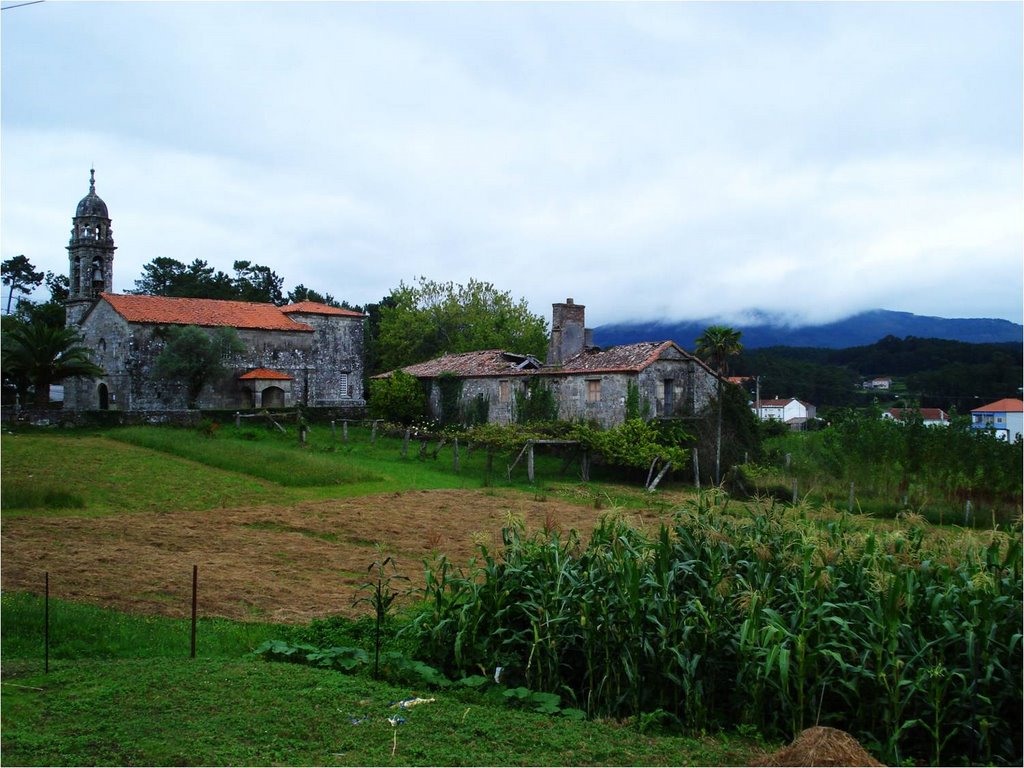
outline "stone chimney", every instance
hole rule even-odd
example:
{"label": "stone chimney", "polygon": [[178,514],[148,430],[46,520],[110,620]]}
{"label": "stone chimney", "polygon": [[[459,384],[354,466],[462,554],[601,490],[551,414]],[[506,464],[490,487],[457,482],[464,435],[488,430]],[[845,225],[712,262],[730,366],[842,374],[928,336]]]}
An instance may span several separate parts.
{"label": "stone chimney", "polygon": [[585,326],[585,306],[575,304],[573,298],[567,298],[565,303],[553,303],[551,335],[546,364],[552,366],[559,366],[566,360],[582,352],[588,342],[589,333]]}

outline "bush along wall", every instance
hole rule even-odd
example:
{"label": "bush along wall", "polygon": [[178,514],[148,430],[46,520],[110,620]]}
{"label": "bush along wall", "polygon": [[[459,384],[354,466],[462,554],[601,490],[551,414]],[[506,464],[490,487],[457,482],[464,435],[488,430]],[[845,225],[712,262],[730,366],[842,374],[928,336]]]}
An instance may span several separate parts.
{"label": "bush along wall", "polygon": [[620,717],[659,711],[691,731],[750,724],[772,738],[788,739],[815,723],[848,730],[888,763],[1020,764],[1022,755],[1021,530],[970,536],[937,531],[910,518],[903,528],[885,532],[863,529],[852,515],[818,523],[807,520],[800,509],[762,504],[753,515],[733,517],[706,496],[650,537],[614,515],[605,517],[586,546],[574,532],[563,538],[551,532],[527,536],[520,525],[504,529],[504,551],[495,554],[483,546],[469,572],[457,571],[441,557],[427,568],[427,607],[411,625],[424,658],[456,676],[502,665],[531,690],[557,692],[590,715]]}

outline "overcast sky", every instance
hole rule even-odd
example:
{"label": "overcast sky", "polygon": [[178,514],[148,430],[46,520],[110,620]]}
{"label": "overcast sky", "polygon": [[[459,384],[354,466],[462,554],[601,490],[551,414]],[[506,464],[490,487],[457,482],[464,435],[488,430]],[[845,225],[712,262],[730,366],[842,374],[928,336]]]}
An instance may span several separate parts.
{"label": "overcast sky", "polygon": [[2,258],[24,253],[39,268],[66,273],[70,220],[95,165],[97,191],[110,208],[116,246],[114,290],[131,290],[145,263],[163,255],[187,263],[197,258],[230,273],[233,260],[245,259],[274,268],[289,290],[299,283],[357,304],[373,302],[420,275],[439,281],[488,280],[549,320],[551,303],[570,297],[586,305],[588,326],[633,319],[740,319],[750,309],[779,313],[796,322],[823,322],[875,307],[939,316],[1023,319],[1022,3],[370,3],[46,2],[14,8],[5,0],[2,25]]}

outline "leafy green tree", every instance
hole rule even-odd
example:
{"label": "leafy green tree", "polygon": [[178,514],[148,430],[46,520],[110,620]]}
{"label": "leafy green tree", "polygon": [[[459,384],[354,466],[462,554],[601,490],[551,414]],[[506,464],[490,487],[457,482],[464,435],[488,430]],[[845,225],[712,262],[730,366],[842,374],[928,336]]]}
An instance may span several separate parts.
{"label": "leafy green tree", "polygon": [[[755,462],[762,457],[762,439],[766,431],[780,426],[784,434],[790,432],[786,424],[774,421],[759,423],[750,406],[749,395],[742,387],[726,382],[722,389],[720,404],[722,416],[721,425],[721,477],[728,478],[728,469],[747,460]],[[696,435],[698,446],[717,446],[719,402],[715,402],[713,409],[691,424]],[[702,454],[699,464],[704,480],[712,479],[713,464],[709,457]]]}
{"label": "leafy green tree", "polygon": [[19,301],[15,313],[18,318],[29,324],[39,322],[57,328],[64,327],[66,320],[66,313],[65,306],[69,293],[69,278],[65,275],[46,271],[44,282],[51,295],[46,302]]}
{"label": "leafy green tree", "polygon": [[223,360],[227,356],[244,352],[244,347],[235,329],[227,327],[216,328],[209,332],[196,326],[169,326],[163,332],[166,343],[154,362],[153,373],[159,378],[182,381],[186,385],[188,408],[195,408],[201,391],[207,382],[223,373],[225,369]]}
{"label": "leafy green tree", "polygon": [[407,425],[424,418],[426,414],[427,401],[423,387],[417,378],[401,370],[397,370],[385,378],[371,380],[369,390],[369,407],[371,416]]}
{"label": "leafy green tree", "polygon": [[[386,371],[381,362],[382,354],[380,339],[381,317],[383,313],[398,306],[393,296],[388,295],[376,303],[367,304],[365,310],[367,318],[364,328],[364,347],[366,376],[372,376]],[[365,386],[363,391],[369,391],[369,387]]]}
{"label": "leafy green tree", "polygon": [[10,314],[12,300],[15,292],[27,295],[35,288],[42,284],[44,277],[43,273],[36,270],[28,258],[23,255],[19,255],[3,261],[0,265],[0,274],[2,274],[2,284],[9,287],[6,314]]}
{"label": "leafy green tree", "polygon": [[322,294],[312,289],[306,288],[304,285],[300,284],[287,294],[287,299],[288,303],[298,303],[306,301],[314,302],[333,307],[349,309],[360,311],[358,308],[351,306],[345,301],[340,302],[333,297],[330,293]]}
{"label": "leafy green tree", "polygon": [[432,281],[421,276],[415,285],[402,284],[389,296],[390,302],[378,304],[380,319],[374,346],[382,370],[389,370],[420,362],[444,354],[495,348],[539,356],[545,355],[547,340],[547,329],[545,319],[530,312],[525,300],[515,301],[508,292],[499,291],[490,283],[471,279],[467,285]]}
{"label": "leafy green tree", "polygon": [[233,268],[235,272],[234,284],[238,299],[244,301],[270,303],[280,306],[286,303],[282,291],[283,279],[268,267],[257,265],[245,260],[234,261]]}
{"label": "leafy green tree", "polygon": [[726,326],[714,325],[708,327],[696,341],[696,353],[714,368],[717,374],[717,419],[715,480],[716,486],[721,480],[722,413],[723,409],[723,395],[724,377],[727,376],[729,358],[740,353],[743,349],[740,342],[741,332]]}
{"label": "leafy green tree", "polygon": [[273,303],[280,306],[287,302],[282,291],[283,279],[268,267],[242,260],[233,262],[234,277],[212,267],[205,260],[197,259],[187,265],[169,257],[157,257],[143,267],[143,277],[135,282],[135,294],[177,297],[201,298]]}
{"label": "leafy green tree", "polygon": [[29,388],[33,389],[35,405],[46,406],[49,401],[49,386],[66,378],[76,376],[95,377],[103,374],[103,370],[92,361],[89,350],[81,345],[81,337],[76,329],[52,326],[42,322],[25,323],[12,318],[4,327],[2,349],[2,363],[3,377],[15,384],[23,403],[27,398]]}
{"label": "leafy green tree", "polygon": [[135,282],[136,288],[132,293],[146,295],[218,299],[238,299],[238,292],[231,277],[222,271],[216,270],[201,259],[195,259],[189,266],[169,257],[157,257],[143,267],[143,277]]}

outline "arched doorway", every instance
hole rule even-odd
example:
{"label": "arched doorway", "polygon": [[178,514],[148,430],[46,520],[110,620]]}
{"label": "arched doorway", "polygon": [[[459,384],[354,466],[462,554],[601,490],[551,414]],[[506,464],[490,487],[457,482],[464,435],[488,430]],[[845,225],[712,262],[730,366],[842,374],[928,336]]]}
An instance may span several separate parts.
{"label": "arched doorway", "polygon": [[284,407],[285,403],[285,394],[283,388],[272,386],[264,389],[261,394],[262,407]]}
{"label": "arched doorway", "polygon": [[101,382],[98,387],[98,392],[99,410],[109,410],[109,391],[107,385]]}

